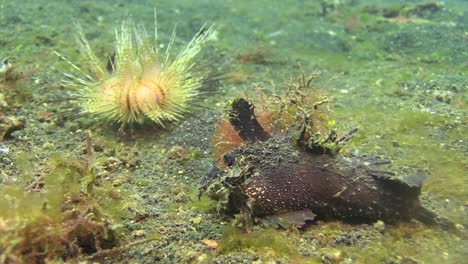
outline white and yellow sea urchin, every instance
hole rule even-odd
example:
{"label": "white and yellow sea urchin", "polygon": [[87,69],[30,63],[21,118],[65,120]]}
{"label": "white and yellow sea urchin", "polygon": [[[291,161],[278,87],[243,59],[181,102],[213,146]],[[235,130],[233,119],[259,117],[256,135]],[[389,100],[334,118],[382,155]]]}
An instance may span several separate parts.
{"label": "white and yellow sea urchin", "polygon": [[142,124],[148,118],[163,127],[166,122],[178,121],[182,116],[190,111],[191,105],[200,93],[200,89],[207,78],[207,74],[194,69],[195,63],[194,59],[203,46],[213,33],[213,27],[202,28],[185,47],[172,59],[171,50],[175,37],[174,32],[166,49],[162,51],[158,43],[157,26],[153,38],[149,35],[143,26],[133,24],[131,20],[125,20],[116,32],[115,57],[112,63],[112,71],[107,71],[105,63],[96,57],[81,29],[77,37],[81,52],[88,64],[89,74],[79,67],[67,60],[79,74],[65,74],[69,77],[65,85],[75,90],[74,94],[79,101],[81,107],[78,115],[94,115],[99,121],[109,121],[120,124],[121,128],[134,123]]}

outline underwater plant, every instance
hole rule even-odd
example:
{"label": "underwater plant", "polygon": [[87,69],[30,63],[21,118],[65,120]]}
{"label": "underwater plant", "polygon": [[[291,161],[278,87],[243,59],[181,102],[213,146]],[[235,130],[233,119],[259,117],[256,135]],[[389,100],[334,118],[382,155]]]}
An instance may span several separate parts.
{"label": "underwater plant", "polygon": [[[285,133],[292,126],[302,127],[304,130],[304,137],[306,141],[312,138],[316,140],[323,139],[329,135],[327,131],[331,130],[335,123],[334,121],[329,119],[327,104],[329,100],[328,96],[324,93],[317,90],[311,85],[314,80],[320,77],[320,73],[314,73],[308,76],[302,74],[299,78],[290,80],[286,85],[286,89],[281,94],[269,94],[261,87],[255,87],[255,94],[259,98],[251,98],[255,105],[255,112],[256,118],[260,125],[269,135],[276,131]],[[214,145],[214,157],[220,161],[219,166],[224,167],[222,156],[226,153],[239,147],[246,142],[238,133],[231,124],[228,115],[218,123],[212,141]],[[293,137],[298,137],[299,133],[296,133]]]}
{"label": "underwater plant", "polygon": [[7,58],[5,58],[0,60],[0,82],[4,82],[17,78],[13,75],[14,71],[14,68]]}
{"label": "underwater plant", "polygon": [[143,212],[135,200],[122,189],[114,186],[111,182],[96,176],[99,165],[95,156],[91,152],[91,140],[88,133],[87,155],[85,159],[59,156],[51,158],[50,162],[51,166],[50,173],[37,172],[26,162],[28,154],[18,154],[17,164],[23,172],[20,181],[16,183],[0,184],[0,264],[9,263],[46,263],[55,261],[60,262],[100,254],[107,249],[111,250],[118,249],[124,240],[125,220],[136,212]]}
{"label": "underwater plant", "polygon": [[154,37],[150,36],[142,25],[136,25],[128,18],[116,32],[115,57],[109,61],[108,67],[98,59],[81,29],[76,37],[81,53],[88,65],[89,73],[68,60],[63,55],[57,54],[71,65],[77,73],[63,73],[68,77],[64,85],[71,88],[81,107],[77,116],[94,115],[98,121],[108,121],[119,124],[122,129],[131,124],[142,124],[148,119],[159,125],[164,127],[165,122],[176,122],[185,114],[190,112],[196,98],[201,95],[201,88],[211,78],[209,74],[198,67],[195,58],[205,44],[213,35],[213,27],[202,27],[189,43],[173,58],[170,52],[176,36],[174,31],[165,51],[161,50],[158,40],[157,25],[156,25]]}
{"label": "underwater plant", "polygon": [[29,81],[32,74],[38,70],[33,67],[35,66],[27,65],[21,65],[17,62],[11,62],[8,58],[4,58],[0,60],[0,89],[1,95],[0,106],[0,110],[5,107],[9,105],[20,105],[30,100],[32,95],[32,91],[29,84],[27,82]]}

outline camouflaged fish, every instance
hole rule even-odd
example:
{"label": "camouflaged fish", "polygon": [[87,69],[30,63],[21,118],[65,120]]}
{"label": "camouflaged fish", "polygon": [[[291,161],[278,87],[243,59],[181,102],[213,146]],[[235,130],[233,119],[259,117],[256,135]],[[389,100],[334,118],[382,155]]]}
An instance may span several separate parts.
{"label": "camouflaged fish", "polygon": [[[226,198],[226,212],[235,213],[241,212],[251,218],[260,217],[282,216],[300,221],[311,220],[340,220],[350,223],[371,223],[381,220],[387,223],[393,223],[415,219],[427,225],[439,225],[446,229],[454,229],[453,224],[444,218],[440,218],[422,206],[419,200],[422,179],[421,175],[412,175],[403,181],[392,177],[392,173],[374,169],[368,164],[332,152],[321,144],[306,144],[301,136],[295,143],[288,135],[280,133],[268,134],[257,121],[253,109],[253,105],[243,99],[237,99],[232,104],[229,121],[239,135],[246,143],[241,147],[225,154],[223,158],[228,168],[223,170],[213,166],[202,182],[202,192],[218,199],[222,197]],[[328,139],[340,144],[348,140],[349,136],[338,139]]]}

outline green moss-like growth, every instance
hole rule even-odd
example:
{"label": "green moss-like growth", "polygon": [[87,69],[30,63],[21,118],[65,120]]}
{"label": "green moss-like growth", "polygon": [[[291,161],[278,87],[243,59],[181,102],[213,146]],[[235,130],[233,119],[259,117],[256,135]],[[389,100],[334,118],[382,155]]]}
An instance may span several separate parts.
{"label": "green moss-like growth", "polygon": [[[378,223],[372,227],[364,225],[350,225],[337,222],[325,222],[318,225],[311,225],[300,235],[303,238],[302,249],[307,250],[321,256],[321,259],[327,259],[331,261],[325,263],[347,263],[347,260],[353,260],[352,263],[387,263],[391,260],[397,259],[396,263],[440,263],[447,262],[449,255],[453,263],[464,262],[460,259],[464,259],[463,246],[457,246],[463,243],[463,238],[455,236],[451,233],[414,223],[402,223],[395,225],[378,227]],[[310,249],[312,243],[314,250]],[[313,239],[309,240],[311,236]],[[380,231],[376,230],[377,227]]]}
{"label": "green moss-like growth", "polygon": [[225,229],[222,237],[218,245],[217,252],[221,254],[227,254],[234,251],[250,251],[254,252],[263,260],[275,260],[284,258],[297,261],[301,263],[317,263],[314,259],[302,257],[298,251],[297,246],[289,241],[287,237],[283,236],[283,233],[275,230],[263,230],[247,233],[246,233],[232,225],[228,225]]}
{"label": "green moss-like growth", "polygon": [[[330,119],[328,108],[329,97],[324,93],[317,90],[313,85],[320,76],[320,73],[313,73],[307,76],[303,73],[297,78],[293,78],[281,88],[281,92],[275,92],[274,89],[258,86],[255,87],[255,92],[246,92],[245,96],[255,107],[255,115],[258,122],[267,133],[271,134],[275,131],[280,131],[291,136],[293,142],[302,142],[307,145],[320,145],[320,147],[334,153],[339,151],[342,146],[338,145],[334,140],[335,135],[334,131],[335,125],[335,121]],[[213,138],[213,143],[215,146],[215,157],[219,159],[224,154],[240,146],[243,142],[233,127],[229,124],[227,115],[219,124]],[[227,104],[230,109],[234,101]]]}
{"label": "green moss-like growth", "polygon": [[43,263],[54,260],[64,260],[94,253],[117,246],[122,239],[122,217],[129,213],[128,208],[136,206],[134,201],[128,200],[126,195],[110,183],[96,176],[98,165],[91,154],[84,160],[74,158],[52,157],[52,173],[46,175],[42,174],[32,174],[24,159],[28,155],[19,155],[19,166],[25,168],[22,180],[14,184],[0,186],[0,248],[4,250],[0,251],[0,263]]}
{"label": "green moss-like growth", "polygon": [[192,198],[192,200],[191,204],[194,209],[195,207],[195,209],[203,212],[214,211],[218,208],[218,202],[212,199],[206,195],[201,195],[199,198],[195,197]]}
{"label": "green moss-like growth", "polygon": [[[410,106],[387,107],[383,108],[372,104],[350,110],[349,109],[337,114],[343,116],[347,119],[359,124],[360,132],[348,145],[349,149],[358,148],[370,156],[383,155],[387,161],[392,161],[391,170],[397,173],[398,178],[413,173],[422,173],[428,177],[423,184],[423,193],[427,193],[437,202],[454,200],[459,205],[468,199],[468,182],[465,176],[467,163],[464,157],[461,141],[466,133],[466,129],[458,117],[456,110],[451,114],[434,111],[430,112],[424,109],[415,109]],[[437,209],[454,222],[461,224],[466,222],[464,213],[456,206]]]}
{"label": "green moss-like growth", "polygon": [[[450,147],[456,140],[463,138],[464,128],[460,125],[454,124],[450,117],[435,113],[402,109],[380,109],[376,107],[364,107],[350,114],[361,123],[363,128],[353,142],[354,146],[365,145],[370,152],[383,152],[397,165],[415,167],[428,172],[429,178],[423,186],[432,193],[455,199],[466,199],[468,195],[465,188],[459,188],[467,185],[465,174],[466,161],[461,153]],[[376,141],[375,135],[379,135]]]}

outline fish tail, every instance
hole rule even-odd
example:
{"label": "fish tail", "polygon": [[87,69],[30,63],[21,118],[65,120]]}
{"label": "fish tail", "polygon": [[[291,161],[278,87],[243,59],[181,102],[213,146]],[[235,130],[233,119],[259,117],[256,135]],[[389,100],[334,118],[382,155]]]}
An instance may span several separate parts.
{"label": "fish tail", "polygon": [[438,226],[443,230],[454,233],[458,233],[460,232],[457,228],[453,222],[448,219],[443,217],[439,217],[434,213],[427,209],[421,206],[417,212],[415,218],[417,220],[426,225],[431,226]]}

